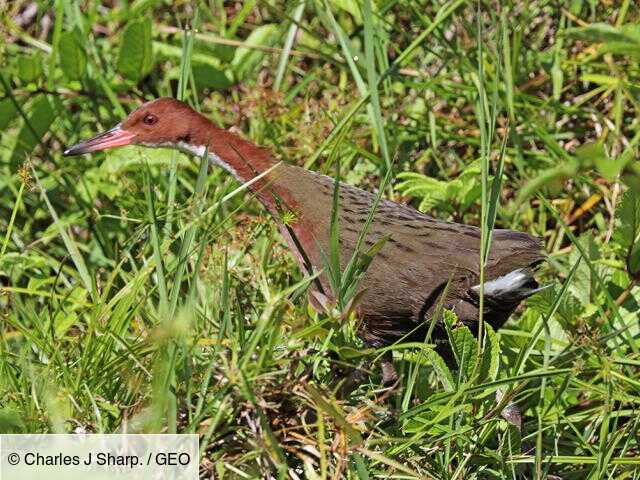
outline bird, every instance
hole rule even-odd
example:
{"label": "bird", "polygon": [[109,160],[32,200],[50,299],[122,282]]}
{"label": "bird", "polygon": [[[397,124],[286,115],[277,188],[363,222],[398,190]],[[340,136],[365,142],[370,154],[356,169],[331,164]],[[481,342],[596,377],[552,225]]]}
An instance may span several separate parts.
{"label": "bird", "polygon": [[[304,274],[313,277],[309,296],[312,306],[321,311],[337,300],[326,268],[332,245],[332,214],[337,203],[336,214],[340,268],[344,269],[359,247],[376,249],[361,278],[354,310],[359,320],[358,335],[367,347],[380,348],[402,341],[424,341],[434,316],[444,308],[453,311],[460,322],[477,332],[479,322],[480,290],[483,291],[483,319],[497,331],[523,300],[543,289],[534,278],[535,268],[546,259],[541,240],[526,233],[505,229],[493,229],[489,252],[486,259],[482,289],[480,283],[481,230],[475,226],[441,220],[425,214],[410,206],[379,198],[375,194],[299,166],[277,161],[268,149],[259,146],[236,133],[217,126],[205,116],[181,101],[166,96],[143,104],[110,130],[69,147],[62,153],[66,156],[80,155],[126,145],[176,149],[189,155],[200,157],[207,155],[210,163],[221,166],[252,191],[276,221],[278,228]],[[448,341],[442,318],[434,318],[431,341],[446,351]],[[394,382],[397,378],[389,351],[382,359],[383,383]],[[373,208],[373,216],[359,244],[358,240]]]}

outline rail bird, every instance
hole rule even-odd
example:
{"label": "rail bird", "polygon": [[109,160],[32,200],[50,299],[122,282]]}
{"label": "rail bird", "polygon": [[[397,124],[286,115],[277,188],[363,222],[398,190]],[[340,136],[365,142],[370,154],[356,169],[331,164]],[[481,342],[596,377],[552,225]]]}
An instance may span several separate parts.
{"label": "rail bird", "polygon": [[[356,251],[358,239],[376,199],[374,194],[300,167],[278,162],[268,150],[218,126],[183,102],[170,98],[160,98],[143,104],[114,128],[65,150],[63,155],[79,155],[130,144],[174,149],[199,157],[208,155],[210,163],[220,166],[232,174],[239,182],[246,183],[274,218],[281,233],[306,275],[318,275],[310,285],[312,303],[317,309],[336,300],[325,266],[330,255],[332,214],[334,207],[334,189],[338,188],[337,216],[341,269],[345,267]],[[427,328],[439,305],[455,312],[459,320],[474,329],[478,323],[480,303],[480,254],[481,232],[477,227],[435,219],[409,206],[382,199],[378,204],[364,238],[363,247],[382,245],[370,262],[358,286],[360,292],[354,311],[361,320],[359,334],[366,345],[378,348],[402,340],[424,340]],[[485,267],[483,294],[484,318],[495,329],[500,328],[521,301],[539,290],[532,269],[545,259],[540,240],[522,232],[495,228]],[[445,345],[447,337],[441,319],[436,318],[431,340]],[[387,357],[383,367],[384,382],[393,380],[395,372]],[[287,212],[288,222],[282,219]]]}

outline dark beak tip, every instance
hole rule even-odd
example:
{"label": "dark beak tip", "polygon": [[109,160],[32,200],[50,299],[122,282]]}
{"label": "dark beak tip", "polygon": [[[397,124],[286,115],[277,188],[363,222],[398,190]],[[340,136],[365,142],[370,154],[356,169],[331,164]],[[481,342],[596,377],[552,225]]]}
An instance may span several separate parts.
{"label": "dark beak tip", "polygon": [[82,153],[82,149],[76,145],[68,148],[63,151],[63,156],[74,156],[78,155]]}

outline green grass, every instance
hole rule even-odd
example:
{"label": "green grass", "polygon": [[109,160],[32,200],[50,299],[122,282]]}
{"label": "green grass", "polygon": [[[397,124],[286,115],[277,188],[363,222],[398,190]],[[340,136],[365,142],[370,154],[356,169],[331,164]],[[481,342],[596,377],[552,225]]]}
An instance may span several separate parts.
{"label": "green grass", "polygon": [[[632,1],[513,2],[316,0],[181,3],[172,9],[160,2],[131,2],[112,8],[97,2],[49,1],[36,3],[20,0],[8,4],[2,14],[0,93],[0,432],[198,432],[201,436],[202,472],[217,478],[509,478],[640,479],[640,287],[640,176],[639,159],[640,11]],[[375,365],[370,380],[347,399],[336,399],[335,388],[350,366],[380,356],[384,351],[364,351],[355,334],[356,318],[342,319],[362,264],[340,273],[336,257],[326,259],[333,281],[342,290],[340,310],[320,316],[308,306],[305,280],[266,212],[249,192],[221,170],[172,152],[131,147],[80,158],[62,158],[63,146],[110,127],[144,100],[162,95],[181,97],[221,125],[236,128],[286,161],[327,173],[439,217],[482,226],[483,252],[489,252],[492,228],[514,228],[542,237],[549,256],[538,277],[551,287],[527,301],[498,333],[485,325],[477,339],[445,312],[459,369],[451,372],[428,344],[404,343],[391,347],[402,384],[395,392],[383,392]],[[511,400],[524,412],[521,433],[501,418],[499,411]]]}

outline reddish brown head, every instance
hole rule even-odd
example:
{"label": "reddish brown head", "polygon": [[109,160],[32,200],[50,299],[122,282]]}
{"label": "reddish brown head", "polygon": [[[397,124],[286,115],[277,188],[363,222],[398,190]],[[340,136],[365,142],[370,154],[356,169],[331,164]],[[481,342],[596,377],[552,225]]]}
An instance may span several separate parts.
{"label": "reddish brown head", "polygon": [[172,98],[160,98],[144,104],[133,112],[122,122],[111,129],[90,139],[81,142],[65,150],[64,155],[68,156],[89,153],[123,145],[138,144],[153,147],[176,147],[182,144],[204,146],[208,143],[206,131],[211,125],[207,119],[192,109],[186,104]]}
{"label": "reddish brown head", "polygon": [[[187,154],[201,157],[206,151],[210,161],[219,165],[226,169],[242,182],[247,182],[274,166],[275,162],[270,153],[232,133],[217,127],[204,116],[190,108],[187,104],[171,98],[161,98],[144,104],[133,112],[122,122],[106,132],[67,148],[64,152],[65,156],[79,155],[131,144],[142,145],[148,147],[163,147],[177,149]],[[264,186],[262,182],[255,182],[251,188],[258,190]],[[272,200],[270,196],[263,201],[268,202]]]}

